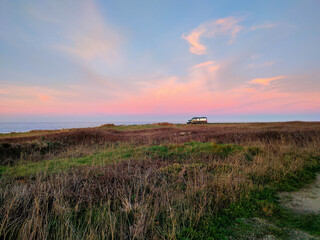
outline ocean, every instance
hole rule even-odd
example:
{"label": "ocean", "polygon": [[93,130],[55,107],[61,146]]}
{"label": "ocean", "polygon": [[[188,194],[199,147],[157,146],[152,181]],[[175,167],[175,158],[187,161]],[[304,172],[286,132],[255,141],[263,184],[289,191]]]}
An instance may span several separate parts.
{"label": "ocean", "polygon": [[[95,127],[104,124],[109,123],[107,122],[0,122],[0,133],[22,132],[27,132],[33,130],[55,130],[59,129],[78,128]],[[124,125],[143,124],[154,123],[152,122],[116,122],[115,125]]]}

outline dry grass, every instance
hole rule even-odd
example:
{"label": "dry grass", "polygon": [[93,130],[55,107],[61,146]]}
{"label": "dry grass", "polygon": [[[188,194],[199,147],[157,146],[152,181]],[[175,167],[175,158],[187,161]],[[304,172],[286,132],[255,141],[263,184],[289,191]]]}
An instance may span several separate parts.
{"label": "dry grass", "polygon": [[[181,126],[169,128],[124,131],[93,129],[46,136],[47,141],[61,141],[69,147],[80,145],[87,150],[93,143],[103,145],[107,142],[125,141],[129,144],[137,144],[149,147],[154,152],[146,151],[140,159],[133,159],[103,166],[88,166],[76,168],[52,174],[39,174],[30,178],[16,179],[9,176],[2,176],[0,186],[0,236],[9,239],[164,239],[182,238],[191,229],[197,229],[207,217],[218,217],[224,212],[247,201],[248,205],[268,216],[273,215],[275,210],[272,204],[262,202],[249,202],[253,192],[263,190],[266,186],[270,187],[284,183],[288,180],[297,178],[304,169],[320,166],[320,123],[270,123],[268,124],[234,124],[199,126]],[[234,152],[230,145],[216,145],[217,142],[241,144]],[[190,144],[196,146],[183,153],[179,152],[182,147],[187,149]],[[180,132],[191,132],[191,134],[179,135]],[[213,142],[203,146],[200,142]],[[158,146],[159,142],[169,144]],[[254,209],[241,209],[250,212]],[[199,141],[185,144],[191,140]],[[188,238],[197,238],[190,234]],[[169,150],[162,146],[170,146]]]}
{"label": "dry grass", "polygon": [[11,163],[22,158],[27,159],[31,154],[33,159],[39,160],[49,158],[46,154],[53,155],[64,153],[75,147],[81,146],[102,145],[109,143],[123,142],[136,145],[149,144],[178,143],[182,143],[191,141],[244,144],[255,144],[266,143],[283,145],[287,142],[293,142],[297,145],[309,144],[315,138],[319,138],[320,134],[320,122],[288,122],[286,123],[263,123],[221,124],[193,125],[176,125],[164,123],[146,125],[146,128],[142,125],[125,126],[127,130],[119,130],[123,126],[109,127],[103,127],[65,130],[61,132],[59,131],[40,132],[35,135],[18,134],[13,136],[4,134],[0,139],[0,165]]}

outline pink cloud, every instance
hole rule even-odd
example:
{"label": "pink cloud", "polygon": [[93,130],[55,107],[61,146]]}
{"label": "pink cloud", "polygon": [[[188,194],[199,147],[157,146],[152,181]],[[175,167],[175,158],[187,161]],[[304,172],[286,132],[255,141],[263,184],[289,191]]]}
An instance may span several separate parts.
{"label": "pink cloud", "polygon": [[206,22],[199,25],[198,27],[191,31],[191,33],[187,35],[183,34],[182,38],[186,40],[190,45],[189,49],[191,53],[198,55],[202,55],[206,54],[207,47],[200,43],[201,38],[216,38],[220,36],[229,36],[230,40],[226,43],[229,44],[233,43],[235,39],[237,34],[240,32],[243,27],[238,24],[242,19],[234,17],[229,17],[207,22]]}
{"label": "pink cloud", "polygon": [[0,87],[6,90],[2,97],[0,94],[0,103],[1,101],[0,109],[0,113],[40,113],[44,111],[51,111],[53,106],[62,105],[66,105],[66,99],[74,94],[65,90],[61,90],[53,88],[35,86],[31,87],[25,86],[16,86],[7,84]]}
{"label": "pink cloud", "polygon": [[286,76],[274,76],[276,77],[266,78],[259,78],[253,79],[247,83],[253,84],[264,85],[270,85],[271,82],[282,79],[286,78]]}
{"label": "pink cloud", "polygon": [[293,93],[280,91],[279,89],[273,90],[268,89],[258,90],[244,86],[235,89],[224,91],[209,91],[206,85],[206,78],[201,78],[191,79],[190,82],[184,83],[180,82],[178,78],[163,79],[153,86],[145,89],[138,95],[130,95],[125,98],[106,105],[106,113],[112,113],[119,114],[124,112],[130,114],[216,114],[257,113],[283,113],[311,111],[316,111],[320,106],[320,93]]}
{"label": "pink cloud", "polygon": [[187,40],[190,45],[190,49],[189,49],[191,53],[198,55],[202,55],[206,53],[206,47],[200,43],[200,36],[207,30],[205,29],[196,29],[192,31],[191,34],[190,34],[186,36],[183,34],[182,38],[186,40]]}
{"label": "pink cloud", "polygon": [[[212,61],[208,61],[193,66],[190,69],[189,75],[184,77],[171,77],[159,79],[159,81],[147,85],[140,91],[139,95],[133,94],[129,94],[123,98],[106,104],[106,112],[118,114],[125,112],[129,114],[213,114],[255,113],[284,113],[310,111],[315,111],[320,105],[320,93],[315,92],[311,94],[302,92],[298,93],[288,92],[284,91],[279,88],[268,88],[267,86],[273,81],[285,78],[285,76],[279,76],[271,78],[261,79],[256,80],[255,84],[266,86],[265,88],[256,89],[247,84],[238,87],[233,89],[221,91],[208,88],[208,82],[218,81],[217,71],[219,70],[221,65]],[[215,68],[214,72],[209,70]]]}
{"label": "pink cloud", "polygon": [[[276,85],[271,88],[268,86],[274,81],[285,78],[285,76],[279,76],[268,78],[253,79],[249,83],[227,90],[219,90],[215,87],[215,82],[223,81],[218,73],[221,69],[221,64],[213,61],[207,61],[190,67],[187,76],[166,76],[153,81],[143,81],[139,83],[140,88],[133,91],[117,88],[116,96],[111,98],[105,94],[105,89],[100,87],[72,86],[67,86],[64,90],[45,87],[31,87],[6,85],[1,87],[3,95],[0,95],[0,114],[49,114],[66,115],[89,114],[112,114],[116,115],[123,114],[212,114],[281,113],[317,111],[320,107],[320,92],[289,92]],[[255,88],[255,84],[265,86],[262,88]],[[213,87],[209,88],[208,83]]]}
{"label": "pink cloud", "polygon": [[41,101],[45,102],[51,99],[51,96],[43,94],[39,94],[38,97]]}
{"label": "pink cloud", "polygon": [[[94,71],[103,72],[104,67],[106,64],[110,65],[121,60],[120,48],[123,38],[115,28],[109,25],[100,12],[98,7],[94,1],[81,1],[71,0],[71,3],[67,5],[59,2],[53,2],[51,9],[40,9],[37,11],[43,11],[46,15],[43,19],[46,21],[53,21],[56,27],[63,33],[58,42],[51,44],[54,48],[59,50],[81,65]],[[60,13],[65,10],[64,14]]]}
{"label": "pink cloud", "polygon": [[202,62],[204,63],[197,64],[191,67],[191,69],[193,69],[205,67],[212,65],[216,62],[212,61],[208,61],[206,62]]}

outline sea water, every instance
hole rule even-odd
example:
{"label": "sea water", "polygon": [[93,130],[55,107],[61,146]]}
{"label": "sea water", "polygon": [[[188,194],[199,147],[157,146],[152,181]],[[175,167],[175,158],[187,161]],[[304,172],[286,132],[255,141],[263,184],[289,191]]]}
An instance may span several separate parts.
{"label": "sea water", "polygon": [[[60,129],[79,128],[94,127],[99,126],[103,124],[110,123],[108,122],[0,122],[0,133],[22,132],[27,132],[33,130],[55,130]],[[143,124],[154,123],[152,122],[116,122],[115,125],[126,125]]]}

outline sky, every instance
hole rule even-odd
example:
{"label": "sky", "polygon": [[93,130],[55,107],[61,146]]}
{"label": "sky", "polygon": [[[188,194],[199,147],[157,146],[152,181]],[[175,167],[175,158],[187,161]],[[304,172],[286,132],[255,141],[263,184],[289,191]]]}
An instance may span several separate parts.
{"label": "sky", "polygon": [[185,121],[194,116],[207,116],[210,122],[291,121],[295,120],[320,121],[320,0],[245,0],[241,1],[233,0],[174,0],[74,0],[62,1],[0,0],[0,122],[35,121]]}

